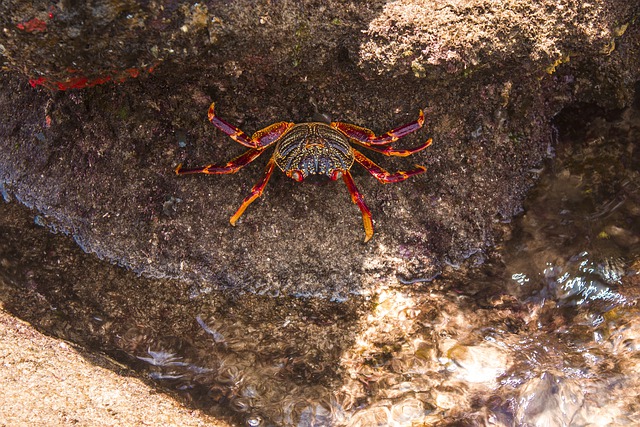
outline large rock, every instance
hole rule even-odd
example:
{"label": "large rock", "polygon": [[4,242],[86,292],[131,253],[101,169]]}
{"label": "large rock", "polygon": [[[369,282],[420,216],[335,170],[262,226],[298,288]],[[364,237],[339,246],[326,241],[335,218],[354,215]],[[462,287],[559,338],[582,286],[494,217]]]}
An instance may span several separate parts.
{"label": "large rock", "polygon": [[[85,250],[149,276],[176,278],[200,285],[270,294],[314,295],[338,299],[367,291],[372,282],[432,277],[444,263],[481,262],[496,240],[499,222],[509,221],[521,208],[524,195],[536,178],[536,168],[553,150],[552,117],[565,106],[585,101],[610,108],[628,105],[639,72],[638,4],[621,0],[582,4],[570,1],[463,1],[450,3],[407,1],[344,4],[340,2],[201,2],[190,4],[108,1],[77,5],[70,2],[22,2],[11,0],[0,5],[3,28],[0,43],[5,64],[0,95],[0,180],[6,198],[16,198],[41,212],[42,223],[71,234]],[[232,176],[174,176],[175,165],[196,166],[226,162],[244,150],[206,121],[209,102],[216,101],[219,115],[250,133],[278,120],[309,121],[315,106],[335,119],[369,127],[379,133],[416,118],[419,108],[425,109],[428,126],[397,146],[414,146],[432,136],[434,146],[405,160],[371,155],[379,165],[392,170],[424,163],[430,171],[402,183],[383,186],[361,169],[354,167],[353,174],[372,211],[377,233],[364,245],[360,214],[340,182],[323,185],[299,185],[276,171],[262,198],[252,204],[234,229],[227,221],[260,176],[268,155]],[[39,86],[51,88],[86,88],[55,93]]]}

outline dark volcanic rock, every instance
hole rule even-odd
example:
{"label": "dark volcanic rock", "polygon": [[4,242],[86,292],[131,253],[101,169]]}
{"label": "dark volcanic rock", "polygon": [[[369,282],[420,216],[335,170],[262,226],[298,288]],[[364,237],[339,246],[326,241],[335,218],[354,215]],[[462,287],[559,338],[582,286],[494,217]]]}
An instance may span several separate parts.
{"label": "dark volcanic rock", "polygon": [[[634,2],[610,1],[597,3],[508,1],[499,3],[478,0],[448,3],[405,1],[360,4],[339,2],[159,2],[105,1],[86,4],[6,1],[0,6],[3,28],[0,45],[4,63],[0,96],[0,181],[5,193],[40,211],[42,223],[71,234],[85,250],[149,276],[178,278],[203,287],[228,288],[270,294],[317,295],[340,299],[351,293],[364,293],[373,281],[395,282],[397,274],[407,279],[432,276],[444,262],[480,261],[497,239],[495,223],[508,220],[521,209],[524,194],[536,178],[536,169],[553,148],[551,118],[564,107],[584,101],[613,109],[630,104],[634,82],[639,78],[640,34],[636,18],[640,9]],[[353,168],[354,177],[372,211],[377,231],[372,241],[364,245],[360,214],[340,182],[323,185],[299,185],[276,171],[262,198],[252,204],[234,229],[227,221],[262,174],[267,154],[235,175],[177,177],[172,171],[179,162],[191,167],[226,162],[244,150],[207,122],[206,110],[214,100],[219,115],[250,133],[278,120],[309,121],[315,106],[335,119],[369,127],[379,133],[415,118],[420,107],[427,113],[427,127],[396,145],[410,147],[432,137],[434,146],[405,160],[370,155],[389,171],[424,163],[430,171],[403,183],[382,186],[363,169]],[[86,88],[57,92],[29,86],[36,85]]]}

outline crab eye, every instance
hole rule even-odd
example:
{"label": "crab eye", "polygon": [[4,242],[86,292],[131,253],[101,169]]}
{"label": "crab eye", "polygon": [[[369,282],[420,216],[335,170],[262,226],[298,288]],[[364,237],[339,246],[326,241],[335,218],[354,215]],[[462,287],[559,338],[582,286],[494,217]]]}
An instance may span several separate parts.
{"label": "crab eye", "polygon": [[304,178],[304,176],[301,171],[297,170],[294,170],[290,172],[289,177],[298,182],[302,182]]}
{"label": "crab eye", "polygon": [[336,180],[341,177],[342,177],[342,171],[340,170],[333,170],[330,175],[330,179],[335,181]]}

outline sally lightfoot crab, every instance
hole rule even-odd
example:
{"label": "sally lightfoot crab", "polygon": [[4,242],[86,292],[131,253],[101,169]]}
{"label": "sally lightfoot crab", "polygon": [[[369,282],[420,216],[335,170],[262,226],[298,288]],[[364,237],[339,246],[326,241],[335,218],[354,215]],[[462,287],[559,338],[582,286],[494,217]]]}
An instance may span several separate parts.
{"label": "sally lightfoot crab", "polygon": [[323,176],[335,181],[341,176],[346,185],[353,201],[362,212],[366,243],[373,235],[373,226],[372,217],[363,197],[356,187],[349,170],[356,161],[382,183],[390,183],[399,182],[426,171],[425,166],[415,165],[412,170],[389,173],[353,147],[351,142],[387,156],[405,157],[425,149],[432,143],[431,139],[414,149],[404,150],[391,148],[392,143],[422,127],[424,120],[424,111],[420,110],[418,119],[377,136],[369,129],[346,123],[338,122],[325,123],[317,122],[302,123],[278,122],[259,130],[250,137],[241,130],[217,117],[214,112],[214,102],[208,110],[208,117],[212,124],[249,150],[224,165],[208,165],[200,168],[183,169],[181,164],[176,167],[175,172],[179,175],[200,173],[209,174],[228,174],[235,173],[261,155],[269,147],[275,143],[275,149],[267,165],[262,179],[254,185],[249,196],[245,198],[238,210],[230,219],[230,223],[234,225],[248,206],[261,195],[273,171],[276,166],[289,177],[298,182],[313,176]]}

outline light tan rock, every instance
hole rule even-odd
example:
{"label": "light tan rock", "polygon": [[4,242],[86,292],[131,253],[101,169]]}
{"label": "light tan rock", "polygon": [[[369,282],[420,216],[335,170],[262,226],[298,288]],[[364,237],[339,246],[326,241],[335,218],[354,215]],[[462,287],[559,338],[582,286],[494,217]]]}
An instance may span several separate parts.
{"label": "light tan rock", "polygon": [[119,367],[113,361],[78,351],[68,343],[48,337],[37,331],[28,324],[11,316],[6,312],[0,309],[0,403],[0,427],[36,426],[121,426],[226,426],[227,424],[182,406],[170,397],[157,392],[139,379],[121,376],[114,372]]}

